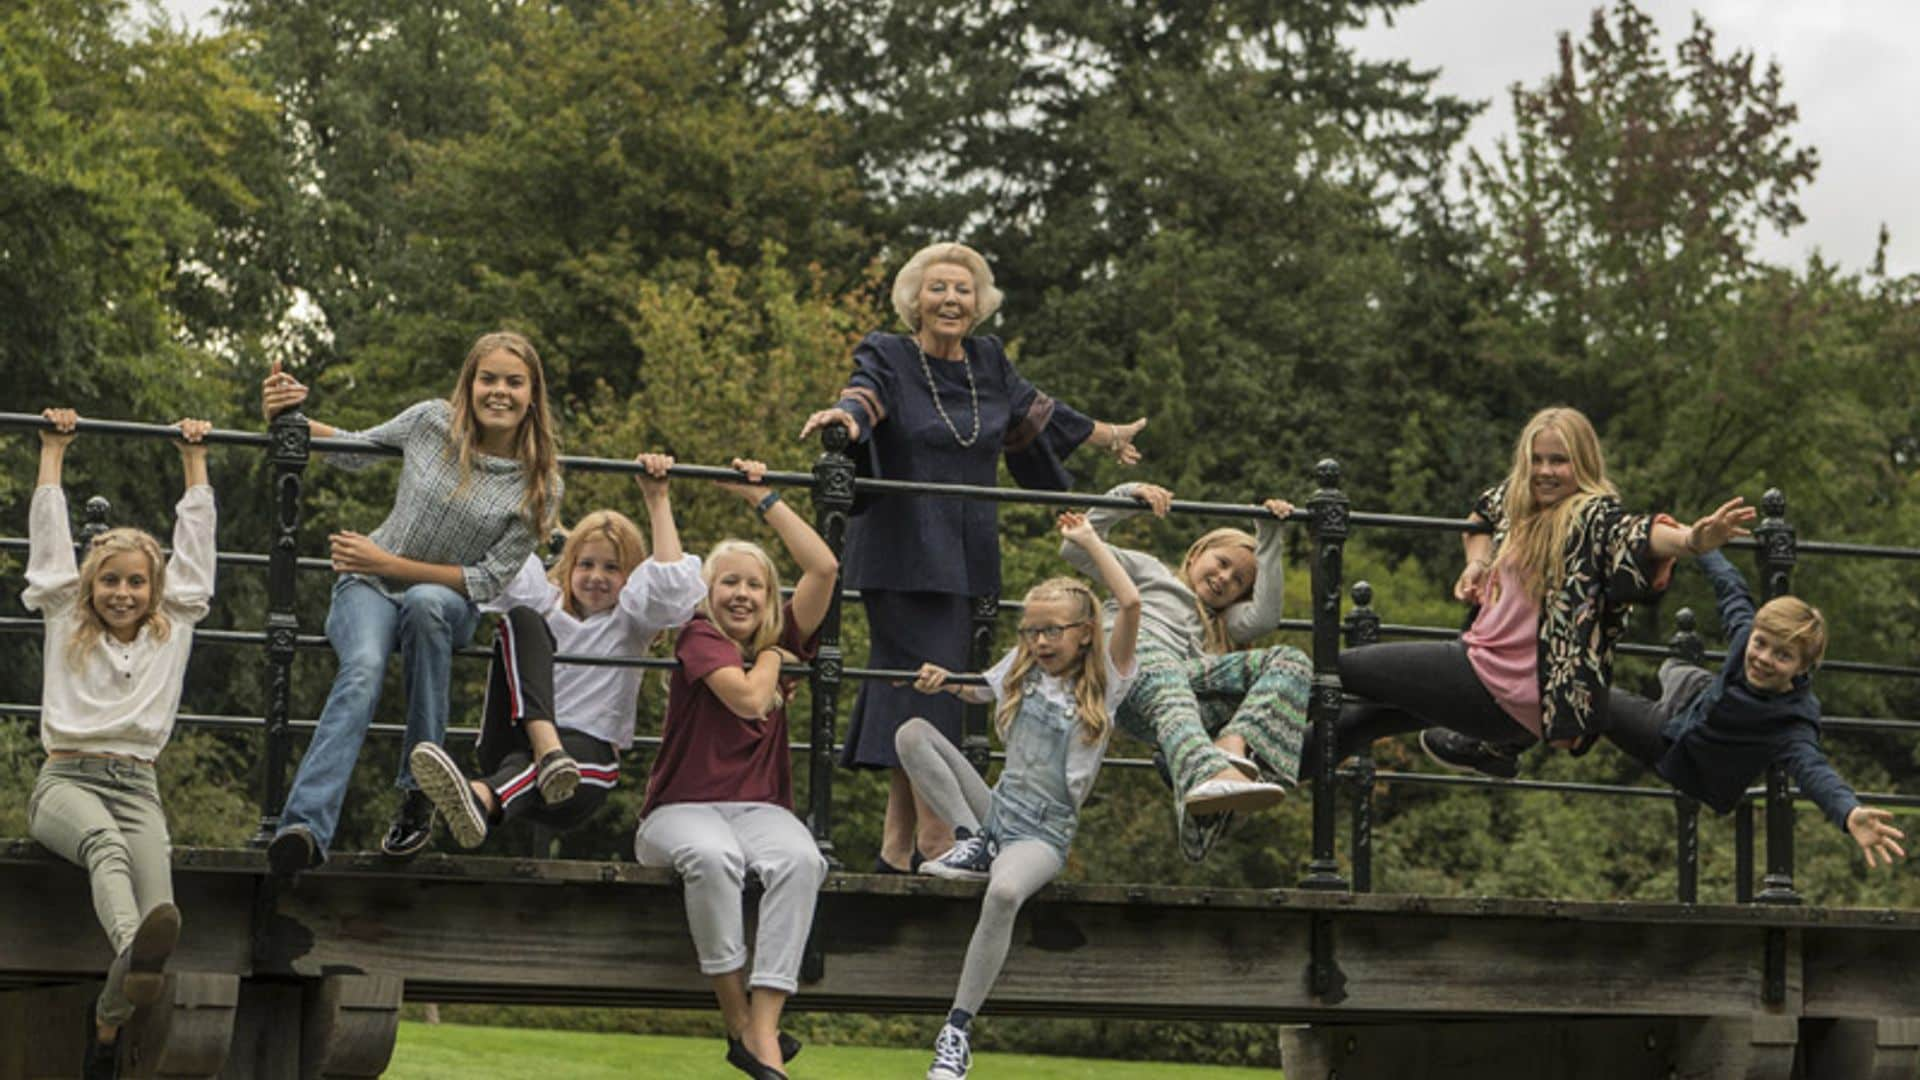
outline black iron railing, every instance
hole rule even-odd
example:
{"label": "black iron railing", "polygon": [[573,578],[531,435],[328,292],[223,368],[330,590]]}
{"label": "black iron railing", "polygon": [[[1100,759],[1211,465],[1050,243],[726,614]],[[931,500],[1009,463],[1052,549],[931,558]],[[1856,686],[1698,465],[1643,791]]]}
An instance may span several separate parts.
{"label": "black iron railing", "polygon": [[[1352,585],[1353,608],[1343,613],[1342,553],[1353,527],[1456,532],[1485,531],[1485,524],[1455,518],[1354,512],[1340,486],[1340,465],[1325,459],[1313,469],[1318,488],[1288,520],[1306,523],[1311,541],[1310,618],[1282,620],[1281,629],[1310,632],[1314,675],[1308,711],[1320,755],[1302,763],[1302,779],[1313,780],[1311,855],[1303,888],[1371,891],[1374,796],[1381,783],[1556,793],[1670,801],[1675,809],[1678,900],[1698,900],[1698,803],[1663,787],[1520,780],[1380,770],[1368,752],[1342,768],[1332,732],[1344,700],[1337,664],[1340,649],[1370,646],[1385,636],[1452,638],[1458,630],[1384,623],[1373,607],[1373,589],[1364,581]],[[399,456],[398,450],[350,438],[312,438],[304,415],[289,411],[274,420],[266,434],[215,430],[208,443],[266,450],[271,466],[273,529],[267,554],[219,553],[219,565],[267,569],[267,616],[261,631],[197,629],[195,640],[264,648],[269,674],[262,718],[181,713],[181,725],[263,732],[263,774],[257,844],[271,837],[283,801],[294,733],[310,731],[315,722],[291,716],[291,666],[298,651],[330,649],[324,636],[302,633],[294,586],[299,571],[331,571],[328,560],[297,555],[307,466],[313,451]],[[904,493],[1050,506],[1138,508],[1132,499],[1067,493],[856,478],[844,430],[832,425],[822,431],[823,449],[811,472],[768,472],[763,481],[772,486],[810,488],[817,529],[837,555],[842,551],[855,493]],[[809,737],[792,748],[808,761],[809,798],[804,817],[823,852],[832,857],[834,756],[841,683],[850,679],[911,679],[913,672],[847,666],[840,644],[842,603],[858,593],[835,592],[812,661],[788,670],[810,681]],[[1793,789],[1777,765],[1735,812],[1736,900],[1793,904]],[[1906,560],[1920,559],[1920,549],[1797,540],[1781,492],[1767,491],[1753,539],[1733,544],[1756,551],[1765,600],[1787,593],[1799,553]],[[977,598],[972,611],[971,659],[978,671],[990,664],[998,616],[1021,606],[990,595]],[[1677,632],[1668,647],[1623,643],[1622,654],[1710,661],[1721,656],[1703,649],[1690,610],[1676,613]],[[982,771],[992,759],[984,705],[967,710],[962,748]],[[79,428],[86,434],[168,439],[177,433],[169,426],[87,419]],[[1270,516],[1259,506],[1175,500],[1170,513],[1259,520]],[[1877,718],[1828,718],[1827,731],[1912,732],[1920,722]],[[1753,894],[1754,800],[1766,807],[1767,854],[1761,892]],[[1920,677],[1920,667],[1830,660],[1823,669],[1883,676]],[[1336,847],[1337,799],[1344,789],[1350,801],[1349,879],[1342,875]],[[555,662],[650,668],[673,668],[671,658],[562,656]],[[570,456],[560,460],[568,471],[638,473],[634,462]],[[84,508],[83,538],[106,528],[110,506],[95,497]],[[675,464],[672,476],[691,479],[738,479],[733,469]],[[0,430],[36,431],[47,426],[38,416],[0,412]],[[1889,806],[1920,806],[1920,796],[1872,793],[1862,799]],[[39,632],[37,618],[0,618],[0,632]],[[31,704],[0,704],[0,716],[37,716]],[[1151,768],[1147,759],[1115,758],[1108,763],[1125,768]],[[0,537],[0,550],[26,550],[25,539]],[[400,735],[402,725],[375,724],[372,734]],[[486,649],[464,648],[457,655],[486,658]],[[641,737],[635,747],[658,747],[658,738]],[[455,728],[450,737],[471,738],[474,730]]]}

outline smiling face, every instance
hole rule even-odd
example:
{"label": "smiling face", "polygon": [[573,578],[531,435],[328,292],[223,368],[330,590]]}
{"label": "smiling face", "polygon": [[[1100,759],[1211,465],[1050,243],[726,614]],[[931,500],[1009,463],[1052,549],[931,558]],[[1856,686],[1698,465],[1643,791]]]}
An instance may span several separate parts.
{"label": "smiling face", "polygon": [[532,402],[533,378],[529,365],[509,351],[499,349],[488,353],[477,361],[470,386],[471,404],[482,444],[497,454],[509,450]]}
{"label": "smiling face", "polygon": [[1254,553],[1237,544],[1223,543],[1191,553],[1184,567],[1185,576],[1199,600],[1211,610],[1222,610],[1243,599],[1250,590],[1257,574]]}
{"label": "smiling face", "polygon": [[969,268],[951,263],[936,263],[925,270],[918,297],[921,332],[941,337],[960,337],[969,332],[974,325],[978,304],[975,281]]}
{"label": "smiling face", "polygon": [[727,552],[716,556],[710,561],[711,573],[708,600],[709,617],[726,636],[743,644],[751,642],[762,623],[771,600],[772,585],[761,561],[746,552]]}
{"label": "smiling face", "polygon": [[1073,668],[1093,636],[1090,622],[1072,599],[1060,597],[1030,598],[1026,601],[1019,628],[1021,642],[1044,672],[1058,677]]}
{"label": "smiling face", "polygon": [[595,615],[613,609],[626,579],[620,564],[619,554],[612,542],[603,538],[583,541],[579,546],[577,556],[569,574],[567,586],[575,606],[582,615]]}
{"label": "smiling face", "polygon": [[152,567],[146,555],[137,551],[125,551],[107,557],[101,562],[99,571],[94,578],[90,597],[93,608],[112,637],[124,643],[134,639],[152,607]]}
{"label": "smiling face", "polygon": [[1794,678],[1808,670],[1809,664],[1796,643],[1755,626],[1750,634],[1745,652],[1744,673],[1747,683],[1755,689],[1773,693],[1781,693],[1791,688]]}
{"label": "smiling face", "polygon": [[1534,436],[1529,458],[1529,475],[1531,490],[1536,506],[1542,509],[1550,508],[1578,491],[1578,484],[1571,452],[1562,437],[1552,430],[1542,430]]}

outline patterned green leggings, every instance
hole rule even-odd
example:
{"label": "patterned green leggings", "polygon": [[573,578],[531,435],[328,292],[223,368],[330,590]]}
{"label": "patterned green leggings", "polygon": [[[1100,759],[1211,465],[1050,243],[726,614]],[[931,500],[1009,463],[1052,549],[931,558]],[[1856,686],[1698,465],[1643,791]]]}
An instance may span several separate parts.
{"label": "patterned green leggings", "polygon": [[1116,715],[1117,726],[1128,735],[1162,748],[1181,793],[1230,767],[1226,755],[1212,743],[1217,735],[1230,734],[1244,737],[1250,752],[1274,781],[1290,787],[1296,784],[1307,723],[1307,706],[1312,676],[1311,660],[1297,648],[1278,646],[1184,660],[1162,650],[1148,648],[1139,655],[1140,675]]}

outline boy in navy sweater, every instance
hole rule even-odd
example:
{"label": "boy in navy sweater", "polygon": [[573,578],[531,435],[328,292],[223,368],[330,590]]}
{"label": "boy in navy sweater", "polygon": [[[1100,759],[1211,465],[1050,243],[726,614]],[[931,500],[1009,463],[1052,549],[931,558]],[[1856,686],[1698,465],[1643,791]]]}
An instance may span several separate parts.
{"label": "boy in navy sweater", "polygon": [[1802,793],[1857,841],[1869,866],[1886,865],[1905,854],[1889,811],[1865,807],[1827,760],[1819,744],[1820,705],[1810,688],[1810,673],[1824,654],[1828,636],[1821,612],[1795,597],[1779,597],[1756,610],[1745,580],[1726,557],[1716,550],[1695,560],[1714,587],[1722,625],[1729,638],[1727,657],[1720,672],[1668,659],[1660,669],[1662,695],[1658,703],[1619,689],[1610,690],[1611,740],[1685,794],[1723,814],[1733,810],[1746,790],[1776,761],[1785,767]]}

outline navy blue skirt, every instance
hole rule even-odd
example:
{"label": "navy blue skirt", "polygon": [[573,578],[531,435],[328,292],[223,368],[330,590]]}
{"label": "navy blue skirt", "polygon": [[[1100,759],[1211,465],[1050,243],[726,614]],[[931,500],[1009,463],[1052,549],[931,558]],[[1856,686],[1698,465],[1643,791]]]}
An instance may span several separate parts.
{"label": "navy blue skirt", "polygon": [[[972,603],[969,597],[954,594],[863,589],[862,596],[869,623],[871,646],[868,667],[914,671],[929,660],[957,673],[970,671],[968,654]],[[910,717],[925,718],[956,746],[961,743],[963,703],[951,693],[923,694],[906,685],[897,687],[883,680],[862,680],[846,732],[842,764],[854,768],[894,768],[900,765],[894,742],[896,730]]]}

